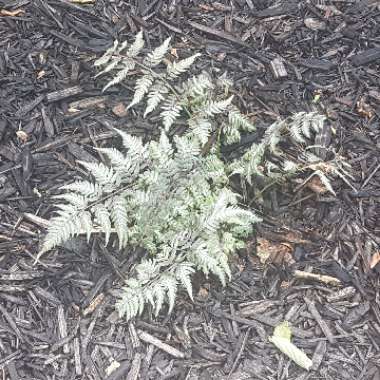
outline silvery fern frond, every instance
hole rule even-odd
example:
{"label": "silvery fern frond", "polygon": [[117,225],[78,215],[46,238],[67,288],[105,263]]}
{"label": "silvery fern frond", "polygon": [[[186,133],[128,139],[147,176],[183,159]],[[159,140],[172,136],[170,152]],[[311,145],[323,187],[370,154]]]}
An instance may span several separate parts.
{"label": "silvery fern frond", "polygon": [[223,131],[224,138],[223,143],[225,145],[230,145],[239,142],[241,138],[241,134],[238,128],[230,124],[225,124],[222,129]]}
{"label": "silvery fern frond", "polygon": [[214,115],[226,112],[233,99],[233,95],[228,98],[223,100],[217,101],[209,101],[206,105],[203,111],[208,115],[210,116],[214,116]]}
{"label": "silvery fern frond", "polygon": [[[303,144],[306,143],[305,136],[307,137],[310,136],[310,131],[305,129],[305,119],[304,114],[295,114],[291,119],[288,126],[289,131],[290,135],[293,139],[295,142]],[[303,132],[307,132],[306,134]]]}
{"label": "silvery fern frond", "polygon": [[133,58],[135,57],[140,53],[144,46],[145,42],[143,37],[143,33],[141,30],[135,37],[135,39],[133,43],[130,47],[127,52],[127,56]]}
{"label": "silvery fern frond", "polygon": [[106,50],[106,52],[98,59],[94,62],[94,66],[102,66],[108,63],[116,51],[119,44],[118,40],[115,40],[113,44],[113,46]]}
{"label": "silvery fern frond", "polygon": [[[96,78],[113,70],[116,69],[122,60],[122,58],[120,57],[115,57],[117,58],[112,58],[111,62],[101,71],[99,73],[95,75],[95,79]],[[104,89],[103,87],[103,91],[105,91]],[[121,81],[117,82],[120,83]]]}
{"label": "silvery fern frond", "polygon": [[105,245],[107,246],[109,241],[112,229],[111,218],[110,212],[109,211],[105,205],[101,203],[97,204],[92,207],[92,211],[95,217],[95,222],[101,229],[104,233],[105,237]]}
{"label": "silvery fern frond", "polygon": [[152,67],[154,67],[161,63],[167,53],[169,49],[169,45],[171,40],[171,37],[169,37],[158,47],[154,49],[151,53],[149,53],[144,62],[147,66]]}
{"label": "silvery fern frond", "polygon": [[157,83],[151,87],[151,89],[147,96],[148,97],[146,109],[144,113],[144,117],[145,117],[150,113],[155,110],[160,103],[165,99],[165,95],[169,93],[169,90],[167,86],[162,82],[161,83]]}
{"label": "silvery fern frond", "polygon": [[122,138],[123,145],[126,150],[127,150],[128,154],[128,156],[130,156],[136,159],[141,158],[139,159],[144,158],[147,152],[147,148],[143,143],[142,139],[138,137],[129,134],[123,131],[116,129],[115,130]]}
{"label": "silvery fern frond", "polygon": [[112,203],[112,207],[110,215],[111,215],[111,219],[115,227],[116,232],[118,236],[119,244],[119,249],[127,246],[128,240],[127,235],[128,237],[128,219],[127,206],[126,199],[121,195],[117,195],[113,197]]}
{"label": "silvery fern frond", "polygon": [[305,113],[307,112],[300,112],[295,114],[288,118],[287,127],[292,138],[297,142],[304,144],[306,143],[305,137],[309,139],[311,138],[311,131],[318,132],[322,130],[325,119],[323,115],[318,114],[315,112]]}
{"label": "silvery fern frond", "polygon": [[175,95],[171,95],[165,102],[162,107],[162,111],[160,115],[162,117],[163,121],[163,125],[166,131],[168,131],[174,122],[180,115],[181,109],[182,111],[182,106],[178,101]]}
{"label": "silvery fern frond", "polygon": [[197,116],[191,119],[190,119],[188,123],[189,123],[190,133],[194,134],[194,138],[198,139],[202,145],[206,144],[210,136],[212,129],[212,124],[209,119],[206,118],[202,116]]}
{"label": "silvery fern frond", "polygon": [[48,251],[62,244],[82,232],[82,218],[85,218],[87,221],[87,215],[82,211],[76,207],[72,205],[68,205],[60,212],[58,212],[58,216],[53,217],[50,221],[48,232],[46,235],[40,252],[43,253]]}
{"label": "silvery fern frond", "polygon": [[203,73],[196,76],[189,78],[183,85],[183,92],[185,96],[193,97],[194,98],[202,96],[205,96],[206,92],[214,88],[213,84],[209,76],[204,73]]}
{"label": "silvery fern frond", "polygon": [[240,129],[240,128],[245,131],[251,132],[256,130],[255,126],[251,123],[247,117],[243,115],[237,107],[233,106],[230,110],[228,114],[228,119],[230,126],[231,126],[236,129]]}
{"label": "silvery fern frond", "polygon": [[78,193],[83,196],[87,199],[91,200],[92,199],[94,200],[100,197],[102,193],[102,189],[100,184],[91,182],[89,181],[83,180],[81,181],[76,181],[70,184],[62,186],[59,190],[71,191],[75,193]]}
{"label": "silvery fern frond", "polygon": [[[83,163],[84,167],[93,174],[94,184],[86,180],[81,184],[72,184],[64,188],[65,193],[60,197],[64,203],[57,205],[58,210],[46,237],[43,249],[48,250],[83,232],[89,238],[93,232],[102,232],[105,236],[105,244],[109,242],[111,234],[115,232],[118,238],[119,248],[129,247],[141,247],[148,252],[156,254],[154,259],[144,261],[137,265],[135,278],[129,278],[117,306],[121,315],[131,318],[142,313],[146,304],[151,304],[157,314],[167,302],[169,312],[172,310],[179,287],[184,287],[192,298],[191,277],[196,268],[217,275],[224,285],[230,276],[227,255],[242,244],[239,229],[247,230],[256,221],[249,211],[240,209],[237,204],[237,195],[226,188],[228,183],[223,162],[216,157],[201,156],[202,144],[188,135],[173,137],[172,142],[164,132],[159,140],[144,144],[141,139],[118,130],[127,153],[122,153],[114,148],[99,148],[109,160],[109,166],[102,163]],[[227,240],[220,238],[229,228],[231,237]]]}
{"label": "silvery fern frond", "polygon": [[[168,273],[165,273],[161,275],[157,285],[161,288],[165,290],[164,291],[168,300],[169,308],[168,312],[169,314],[173,310],[177,292],[178,288],[177,283],[177,279],[172,274]],[[156,310],[155,312],[157,316],[162,306],[162,303],[156,305]]]}
{"label": "silvery fern frond", "polygon": [[178,264],[175,269],[175,277],[179,284],[185,288],[191,300],[193,300],[192,284],[191,279],[192,274],[195,272],[194,266],[192,263],[188,262],[183,262],[179,264]]}
{"label": "silvery fern frond", "polygon": [[127,157],[121,152],[117,149],[112,147],[110,148],[97,148],[96,150],[103,154],[107,157],[111,164],[115,169],[115,171],[118,171],[129,163]]}
{"label": "silvery fern frond", "polygon": [[260,165],[262,164],[266,148],[266,145],[262,143],[258,144],[252,144],[247,152],[239,159],[231,163],[230,168],[232,174],[238,174],[245,178],[249,184],[252,184],[252,178],[255,176],[263,176],[263,169]]}
{"label": "silvery fern frond", "polygon": [[122,67],[114,78],[105,86],[104,87],[102,91],[106,91],[109,87],[116,85],[122,82],[127,76],[129,72],[135,68],[135,62],[131,60],[127,58],[123,60],[116,60],[114,61],[115,65],[111,66],[112,65],[108,66],[105,70],[103,70],[102,74],[114,69],[119,62],[122,66]]}
{"label": "silvery fern frond", "polygon": [[128,106],[128,109],[139,103],[149,91],[154,81],[154,78],[151,73],[146,71],[142,77],[136,80],[135,90],[133,98],[131,102]]}
{"label": "silvery fern frond", "polygon": [[279,143],[281,142],[283,132],[286,127],[286,122],[284,121],[277,121],[272,124],[266,129],[262,143],[264,145],[268,147],[271,153],[277,153]]}
{"label": "silvery fern frond", "polygon": [[169,78],[172,79],[176,78],[182,74],[188,71],[191,66],[194,62],[201,54],[197,53],[185,59],[181,60],[177,62],[169,63],[167,67],[167,73]]}
{"label": "silvery fern frond", "polygon": [[109,167],[102,163],[93,163],[81,161],[77,161],[92,174],[95,179],[97,183],[104,187],[109,187],[113,185],[116,186],[119,184],[119,177],[112,167]]}
{"label": "silvery fern frond", "polygon": [[190,255],[191,261],[194,262],[195,266],[200,270],[207,276],[211,273],[217,276],[221,282],[224,287],[226,283],[226,278],[229,277],[229,273],[226,273],[223,268],[220,264],[219,260],[224,253],[220,254],[219,250],[217,257],[209,253],[214,252],[213,247],[209,247],[207,243],[202,242],[194,247]]}

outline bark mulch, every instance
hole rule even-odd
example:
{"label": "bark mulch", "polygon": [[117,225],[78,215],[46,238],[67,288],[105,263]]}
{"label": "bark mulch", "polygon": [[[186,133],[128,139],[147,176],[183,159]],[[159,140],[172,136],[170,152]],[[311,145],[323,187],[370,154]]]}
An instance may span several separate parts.
{"label": "bark mulch", "polygon": [[[113,379],[266,379],[380,379],[379,236],[380,161],[380,90],[380,4],[377,0],[295,1],[249,0],[219,1],[176,0],[94,1],[87,4],[66,0],[0,0],[0,368],[3,379]],[[139,115],[124,111],[132,89],[127,83],[101,93],[103,79],[95,81],[92,63],[116,39],[129,38],[142,28],[150,47],[172,34],[177,56],[184,57],[191,51],[200,51],[204,54],[198,65],[220,76],[226,71],[236,84],[236,95],[242,106],[262,126],[294,112],[314,109],[329,116],[330,133],[317,136],[316,145],[323,145],[327,155],[334,151],[344,157],[352,166],[353,178],[338,179],[332,183],[337,195],[333,196],[295,182],[268,190],[269,195],[260,206],[264,219],[251,245],[253,250],[234,261],[234,278],[226,289],[200,276],[196,281],[195,302],[190,303],[185,295],[179,297],[174,314],[153,319],[147,315],[131,324],[119,319],[113,307],[117,290],[123,283],[118,269],[134,261],[94,240],[88,245],[80,240],[43,256],[36,262],[39,244],[52,210],[51,196],[74,175],[83,175],[75,161],[99,159],[94,147],[111,143],[114,126],[147,137],[157,132]],[[313,369],[308,373],[292,363],[269,342],[274,327],[283,320],[290,320],[293,330],[293,342],[313,359]],[[274,253],[264,265],[254,253],[259,249]]]}

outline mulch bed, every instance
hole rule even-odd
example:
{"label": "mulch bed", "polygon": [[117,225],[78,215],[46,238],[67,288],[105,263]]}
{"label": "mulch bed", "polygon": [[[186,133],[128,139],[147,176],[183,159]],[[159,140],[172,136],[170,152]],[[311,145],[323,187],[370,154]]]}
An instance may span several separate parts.
{"label": "mulch bed", "polygon": [[[295,1],[250,0],[220,1],[174,0],[96,1],[87,5],[64,0],[0,0],[0,366],[3,379],[129,379],[298,379],[380,379],[380,310],[379,306],[380,184],[380,69],[380,4],[377,0]],[[294,112],[315,109],[328,115],[332,133],[323,143],[343,155],[352,165],[354,178],[347,183],[339,179],[333,183],[337,196],[316,193],[295,183],[269,190],[269,199],[261,206],[265,221],[257,230],[257,241],[289,248],[291,259],[277,258],[264,265],[251,253],[234,262],[235,277],[226,289],[201,277],[197,281],[195,303],[189,302],[186,296],[179,297],[174,314],[153,319],[147,316],[131,324],[119,319],[113,308],[117,289],[122,283],[118,268],[129,265],[133,260],[101,245],[96,239],[89,246],[79,240],[62,250],[45,254],[36,264],[39,242],[52,210],[50,198],[62,184],[81,172],[75,161],[98,159],[94,146],[109,144],[114,136],[113,127],[148,136],[157,132],[139,115],[124,112],[132,87],[124,84],[101,93],[102,80],[94,80],[95,71],[91,63],[116,39],[129,38],[142,28],[152,46],[172,34],[177,56],[184,57],[192,50],[204,53],[198,68],[212,70],[215,75],[227,72],[236,83],[236,95],[247,112],[263,125]],[[292,363],[268,341],[275,326],[285,319],[293,325],[293,342],[313,359],[313,369],[308,373]],[[307,277],[311,272],[335,278],[334,282]]]}

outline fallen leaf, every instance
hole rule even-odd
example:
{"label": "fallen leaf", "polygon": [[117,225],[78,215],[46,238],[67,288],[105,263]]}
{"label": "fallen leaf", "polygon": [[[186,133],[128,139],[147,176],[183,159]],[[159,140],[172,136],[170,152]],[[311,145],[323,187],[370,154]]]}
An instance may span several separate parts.
{"label": "fallen leaf", "polygon": [[291,330],[288,322],[286,321],[277,326],[274,330],[273,336],[269,338],[269,341],[275,345],[280,351],[286,355],[299,366],[307,370],[310,370],[313,364],[312,360],[306,356],[307,355],[291,342]]}
{"label": "fallen leaf", "polygon": [[45,76],[46,72],[43,70],[42,70],[38,72],[37,75],[37,79],[40,79]]}
{"label": "fallen leaf", "polygon": [[274,243],[267,240],[263,238],[258,238],[257,241],[258,242],[257,249],[257,255],[260,259],[260,262],[263,264],[275,263],[276,264],[286,263],[290,263],[294,262],[293,255],[292,257],[293,248],[291,244],[285,243]]}
{"label": "fallen leaf", "polygon": [[112,111],[116,116],[121,117],[125,117],[128,113],[126,106],[122,103],[121,102],[117,104],[112,108]]}
{"label": "fallen leaf", "polygon": [[5,16],[14,17],[19,15],[25,13],[25,11],[21,9],[17,9],[13,11],[9,11],[1,8],[0,13],[1,16]]}
{"label": "fallen leaf", "polygon": [[370,264],[370,268],[373,269],[380,261],[380,251],[378,251],[374,253],[371,259]]}
{"label": "fallen leaf", "polygon": [[110,364],[105,370],[107,376],[110,376],[112,372],[113,372],[120,367],[120,363],[114,359],[112,357],[111,360]]}
{"label": "fallen leaf", "polygon": [[366,103],[364,99],[362,97],[357,103],[357,110],[361,117],[372,118],[374,113],[370,105]]}
{"label": "fallen leaf", "polygon": [[24,143],[29,139],[29,137],[27,133],[21,130],[17,130],[19,131],[16,131],[16,134],[19,139]]}
{"label": "fallen leaf", "polygon": [[306,187],[307,187],[314,192],[318,194],[325,194],[327,191],[327,189],[318,176],[314,176],[306,183]]}
{"label": "fallen leaf", "polygon": [[201,300],[206,300],[208,298],[209,294],[209,290],[205,287],[201,286],[197,294],[197,297]]}
{"label": "fallen leaf", "polygon": [[326,23],[319,20],[315,18],[306,18],[304,21],[305,26],[310,29],[314,31],[321,30],[325,30],[326,28]]}
{"label": "fallen leaf", "polygon": [[178,52],[177,54],[177,50],[176,48],[172,48],[170,52],[170,54],[177,58],[178,59],[179,59]]}
{"label": "fallen leaf", "polygon": [[104,299],[104,295],[105,294],[101,293],[94,299],[93,299],[89,306],[85,309],[83,311],[83,316],[87,316],[89,314],[93,313],[97,306],[101,304]]}

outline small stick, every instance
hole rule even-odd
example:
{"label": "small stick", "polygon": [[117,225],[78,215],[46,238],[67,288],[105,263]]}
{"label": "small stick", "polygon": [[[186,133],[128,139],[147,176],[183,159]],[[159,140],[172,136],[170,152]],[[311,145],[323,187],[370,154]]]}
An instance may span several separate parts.
{"label": "small stick", "polygon": [[330,276],[312,273],[304,271],[296,270],[293,273],[296,278],[309,280],[313,280],[321,282],[327,284],[337,286],[341,285],[341,281],[337,278]]}
{"label": "small stick", "polygon": [[320,327],[322,331],[330,343],[334,344],[335,343],[335,339],[330,329],[327,324],[322,318],[319,312],[316,307],[314,302],[305,297],[304,296],[304,300],[307,305],[309,311]]}
{"label": "small stick", "polygon": [[80,349],[79,338],[75,337],[77,338],[74,338],[74,356],[75,368],[75,372],[77,376],[81,376],[82,374],[81,362]]}
{"label": "small stick", "polygon": [[[66,338],[68,336],[66,318],[65,320],[64,310],[63,306],[60,304],[57,309],[58,328],[60,335],[62,339]],[[69,345],[66,342],[63,347],[63,352],[67,355],[70,351]]]}
{"label": "small stick", "polygon": [[186,358],[184,353],[169,345],[163,342],[157,338],[143,331],[139,330],[137,332],[140,339],[145,342],[151,344],[164,351],[170,355],[176,358],[182,359]]}
{"label": "small stick", "polygon": [[138,352],[137,352],[134,357],[132,363],[131,368],[127,376],[126,380],[137,380],[139,376],[140,372],[141,365],[142,361],[142,354]]}

